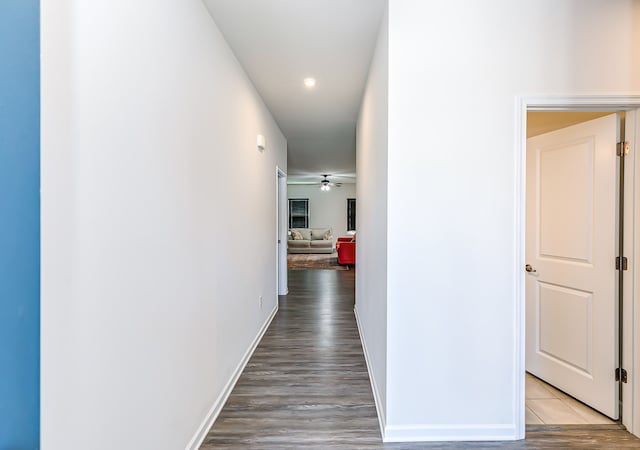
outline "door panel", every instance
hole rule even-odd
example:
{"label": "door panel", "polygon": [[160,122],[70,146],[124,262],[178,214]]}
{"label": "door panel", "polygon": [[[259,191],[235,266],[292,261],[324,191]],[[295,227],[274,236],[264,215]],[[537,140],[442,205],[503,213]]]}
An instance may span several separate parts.
{"label": "door panel", "polygon": [[529,139],[527,143],[527,229],[526,260],[532,267],[526,278],[526,365],[528,371],[613,418],[618,414],[618,394],[614,371],[617,366],[617,308],[615,263],[616,235],[616,200],[617,190],[615,142],[618,117],[614,114]]}
{"label": "door panel", "polygon": [[[538,283],[539,340],[538,345],[539,351],[557,363],[565,364],[583,371],[587,374],[591,372],[591,344],[592,294],[574,289],[543,283]],[[571,333],[567,333],[567,324],[572,324]]]}
{"label": "door panel", "polygon": [[539,155],[539,169],[537,174],[540,196],[539,200],[540,226],[539,254],[542,256],[587,262],[591,262],[591,249],[593,230],[593,157],[594,137],[592,136],[579,142],[572,142],[554,147],[540,149]]}

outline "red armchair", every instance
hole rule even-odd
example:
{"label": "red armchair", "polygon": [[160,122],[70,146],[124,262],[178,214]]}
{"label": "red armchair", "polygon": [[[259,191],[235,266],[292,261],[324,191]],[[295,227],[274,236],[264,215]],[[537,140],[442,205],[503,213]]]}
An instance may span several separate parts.
{"label": "red armchair", "polygon": [[350,237],[338,237],[336,244],[336,249],[338,256],[338,264],[343,265],[355,265],[356,249],[356,244],[354,239]]}

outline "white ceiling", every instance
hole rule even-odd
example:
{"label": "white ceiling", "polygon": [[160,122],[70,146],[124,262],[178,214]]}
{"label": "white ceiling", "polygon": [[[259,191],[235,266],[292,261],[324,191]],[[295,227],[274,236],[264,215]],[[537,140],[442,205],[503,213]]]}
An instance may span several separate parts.
{"label": "white ceiling", "polygon": [[[357,116],[384,6],[386,0],[203,0],[214,20],[278,123],[288,142],[288,182],[318,182],[322,173],[332,174],[331,180],[339,182],[355,182],[355,131]],[[317,86],[310,91],[303,86],[304,77],[317,78]]]}
{"label": "white ceiling", "polygon": [[615,111],[529,111],[527,114],[527,138],[557,130],[576,124],[585,122],[596,118],[615,113]]}

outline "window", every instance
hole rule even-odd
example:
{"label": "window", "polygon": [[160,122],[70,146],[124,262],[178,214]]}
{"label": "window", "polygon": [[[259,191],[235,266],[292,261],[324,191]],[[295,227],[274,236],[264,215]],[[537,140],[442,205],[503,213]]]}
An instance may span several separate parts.
{"label": "window", "polygon": [[289,199],[289,228],[308,228],[309,224],[309,199]]}
{"label": "window", "polygon": [[347,231],[356,231],[356,199],[350,197],[347,201]]}

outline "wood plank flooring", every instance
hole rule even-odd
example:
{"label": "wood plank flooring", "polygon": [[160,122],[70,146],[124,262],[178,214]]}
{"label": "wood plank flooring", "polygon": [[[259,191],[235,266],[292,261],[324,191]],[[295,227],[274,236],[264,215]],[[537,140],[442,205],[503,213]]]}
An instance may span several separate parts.
{"label": "wood plank flooring", "polygon": [[457,442],[394,444],[382,444],[367,371],[353,312],[355,271],[309,270],[289,271],[289,296],[281,297],[279,311],[241,376],[221,414],[203,442],[201,450],[224,449],[408,449],[563,449],[568,448],[595,449],[640,448],[640,441],[617,426],[601,426],[597,428],[571,427],[528,429],[526,441],[467,443]]}

